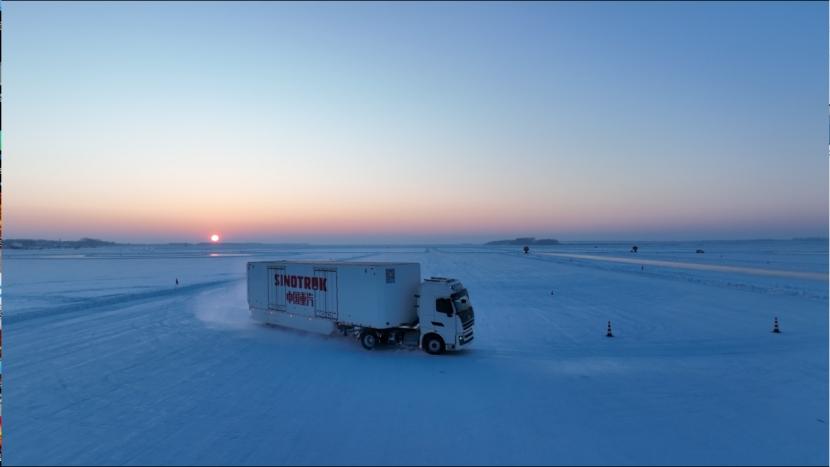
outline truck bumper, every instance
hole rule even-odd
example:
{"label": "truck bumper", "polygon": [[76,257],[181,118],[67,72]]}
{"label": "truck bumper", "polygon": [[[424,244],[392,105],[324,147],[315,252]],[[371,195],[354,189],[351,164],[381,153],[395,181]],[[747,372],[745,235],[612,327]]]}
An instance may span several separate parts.
{"label": "truck bumper", "polygon": [[449,344],[446,346],[447,350],[454,351],[458,351],[460,350],[472,342],[474,336],[470,335],[466,339],[462,336],[457,338],[457,342],[454,344]]}

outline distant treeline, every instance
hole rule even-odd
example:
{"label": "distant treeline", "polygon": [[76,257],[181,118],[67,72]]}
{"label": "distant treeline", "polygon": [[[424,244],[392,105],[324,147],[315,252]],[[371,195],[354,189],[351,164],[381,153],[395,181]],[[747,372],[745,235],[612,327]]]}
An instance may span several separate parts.
{"label": "distant treeline", "polygon": [[9,249],[43,249],[66,248],[89,248],[109,246],[113,246],[118,245],[114,242],[110,242],[97,239],[87,238],[83,238],[76,241],[32,239],[7,239],[3,241],[3,247]]}
{"label": "distant treeline", "polygon": [[555,245],[561,243],[555,239],[536,239],[533,237],[526,237],[524,238],[518,238],[511,240],[500,240],[488,242],[487,241],[486,245],[550,245]]}
{"label": "distant treeline", "polygon": [[[113,246],[159,246],[182,247],[215,247],[217,244],[205,242],[196,243],[180,242],[176,242],[153,244],[143,244],[119,243],[90,238],[83,238],[76,241],[50,240],[40,239],[9,239],[1,241],[2,247],[8,249],[50,249],[63,248],[67,249],[90,248]],[[258,246],[267,247],[306,247],[311,245],[303,243],[277,243],[273,244],[263,243],[243,243],[224,243],[218,244],[225,248],[234,247],[254,247]]]}

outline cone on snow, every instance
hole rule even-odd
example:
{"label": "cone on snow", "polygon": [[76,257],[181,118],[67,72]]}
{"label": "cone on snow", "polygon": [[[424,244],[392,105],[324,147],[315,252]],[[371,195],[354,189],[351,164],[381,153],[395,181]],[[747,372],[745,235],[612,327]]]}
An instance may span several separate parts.
{"label": "cone on snow", "polygon": [[611,321],[610,320],[608,321],[606,337],[614,337],[612,333],[611,325]]}
{"label": "cone on snow", "polygon": [[774,326],[772,332],[773,333],[781,333],[779,326],[778,318],[776,317],[774,317]]}

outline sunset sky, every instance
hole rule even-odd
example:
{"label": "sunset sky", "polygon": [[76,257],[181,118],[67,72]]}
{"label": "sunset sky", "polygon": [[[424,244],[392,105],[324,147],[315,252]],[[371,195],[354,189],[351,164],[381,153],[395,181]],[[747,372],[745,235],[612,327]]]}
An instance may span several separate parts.
{"label": "sunset sky", "polygon": [[206,241],[214,231],[225,241],[398,242],[479,241],[520,236],[554,237],[562,240],[783,238],[828,235],[828,3],[391,3],[40,3],[12,2],[3,4],[3,236],[70,239],[88,236],[119,241]]}

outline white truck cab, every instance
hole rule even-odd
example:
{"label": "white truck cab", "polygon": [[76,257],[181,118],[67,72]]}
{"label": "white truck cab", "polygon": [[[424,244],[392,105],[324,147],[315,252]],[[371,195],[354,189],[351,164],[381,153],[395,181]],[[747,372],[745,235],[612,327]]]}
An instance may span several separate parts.
{"label": "white truck cab", "polygon": [[421,335],[421,347],[430,354],[438,354],[448,350],[457,350],[473,340],[474,311],[467,292],[461,283],[454,279],[439,277],[434,277],[425,280],[421,285],[418,297],[418,313]]}

